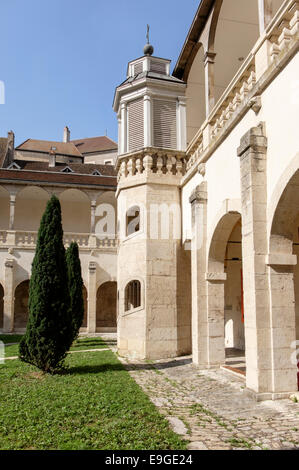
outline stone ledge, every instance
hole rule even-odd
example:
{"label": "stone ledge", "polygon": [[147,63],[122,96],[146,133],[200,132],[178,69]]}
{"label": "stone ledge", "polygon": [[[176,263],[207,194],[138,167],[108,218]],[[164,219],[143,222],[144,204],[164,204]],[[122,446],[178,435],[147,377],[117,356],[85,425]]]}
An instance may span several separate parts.
{"label": "stone ledge", "polygon": [[271,266],[271,265],[282,266],[296,266],[297,264],[297,255],[295,255],[287,253],[271,253],[266,256],[266,265]]}

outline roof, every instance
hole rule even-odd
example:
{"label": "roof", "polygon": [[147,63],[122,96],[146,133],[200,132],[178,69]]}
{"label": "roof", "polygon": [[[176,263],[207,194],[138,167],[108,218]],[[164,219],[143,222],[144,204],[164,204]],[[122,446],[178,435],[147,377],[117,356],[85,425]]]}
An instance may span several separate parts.
{"label": "roof", "polygon": [[88,175],[92,175],[94,171],[98,171],[102,176],[106,176],[115,177],[116,173],[112,165],[89,164],[69,163],[56,163],[55,167],[49,167],[48,162],[37,162],[21,160],[17,160],[16,163],[22,170],[33,171],[57,173],[61,173],[63,169],[67,167],[73,170],[73,174]]}
{"label": "roof", "polygon": [[0,167],[2,167],[4,162],[7,151],[8,142],[8,138],[0,138]]}
{"label": "roof", "polygon": [[117,143],[113,141],[113,140],[106,136],[101,136],[97,137],[88,138],[73,140],[71,141],[82,154],[90,153],[107,151],[112,150],[117,150],[118,148]]}
{"label": "roof", "polygon": [[173,76],[170,76],[165,74],[161,74],[149,71],[143,71],[145,72],[141,72],[133,77],[128,77],[118,88],[123,85],[131,83],[143,78],[150,78],[163,80],[172,82],[177,83],[182,83],[182,80],[179,79]]}
{"label": "roof", "polygon": [[42,171],[34,171],[7,169],[0,168],[0,181],[2,180],[16,184],[19,180],[20,184],[24,182],[29,183],[42,183],[54,185],[75,186],[85,186],[102,187],[108,189],[115,190],[117,183],[117,178],[113,177],[84,175],[73,173]]}
{"label": "roof", "polygon": [[49,153],[52,147],[56,147],[56,154],[79,157],[83,158],[82,155],[73,142],[60,142],[41,140],[28,139],[17,147],[16,146],[16,150],[37,152],[44,153]]}
{"label": "roof", "polygon": [[186,74],[188,74],[190,68],[193,60],[199,47],[198,41],[201,33],[204,27],[209,16],[210,12],[212,8],[215,3],[215,0],[201,0],[186,39],[175,67],[173,72],[173,76],[182,79],[186,80]]}

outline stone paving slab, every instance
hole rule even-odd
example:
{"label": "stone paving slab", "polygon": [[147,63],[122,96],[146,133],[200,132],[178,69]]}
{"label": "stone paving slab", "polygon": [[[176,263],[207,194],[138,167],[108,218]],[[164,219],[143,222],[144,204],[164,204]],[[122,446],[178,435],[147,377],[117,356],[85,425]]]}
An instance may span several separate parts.
{"label": "stone paving slab", "polygon": [[221,369],[205,371],[201,371],[193,365],[190,357],[151,362],[120,358],[126,368],[134,379],[141,387],[160,411],[169,421],[174,431],[181,435],[190,442],[187,447],[191,450],[218,450],[245,449],[262,450],[299,449],[299,404],[288,400],[257,402],[243,393],[245,384],[243,379],[232,375]]}

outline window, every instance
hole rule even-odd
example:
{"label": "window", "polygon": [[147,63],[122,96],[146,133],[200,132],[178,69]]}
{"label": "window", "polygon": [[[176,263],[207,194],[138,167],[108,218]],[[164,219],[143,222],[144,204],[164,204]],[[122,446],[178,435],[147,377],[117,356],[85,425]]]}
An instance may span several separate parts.
{"label": "window", "polygon": [[101,176],[101,174],[98,170],[94,170],[92,174],[92,175],[97,176]]}
{"label": "window", "polygon": [[175,149],[177,145],[176,134],[176,101],[169,101],[154,99],[153,102],[153,116],[154,124],[153,128],[154,134],[154,147]]}
{"label": "window", "polygon": [[105,160],[104,163],[106,165],[112,165],[112,160]]}
{"label": "window", "polygon": [[7,168],[8,169],[13,169],[13,170],[15,169],[20,170],[21,168],[16,162],[12,162]]}
{"label": "window", "polygon": [[144,147],[144,111],[143,98],[132,101],[128,105],[128,135],[129,151],[132,151]]}
{"label": "window", "polygon": [[129,209],[128,210],[126,216],[126,236],[128,236],[139,231],[140,229],[140,209],[138,206],[134,206]]}
{"label": "window", "polygon": [[125,289],[125,310],[126,312],[132,310],[141,306],[141,284],[138,280],[134,280],[127,284],[127,285]]}
{"label": "window", "polygon": [[73,173],[73,170],[68,166],[67,166],[61,170],[61,172],[68,173]]}

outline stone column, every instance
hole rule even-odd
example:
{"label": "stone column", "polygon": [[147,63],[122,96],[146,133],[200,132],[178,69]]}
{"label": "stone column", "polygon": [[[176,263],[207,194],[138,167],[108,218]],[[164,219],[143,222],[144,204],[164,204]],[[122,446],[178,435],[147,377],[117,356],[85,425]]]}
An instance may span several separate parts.
{"label": "stone column", "polygon": [[149,95],[145,95],[144,98],[144,147],[148,147],[152,146],[152,116],[151,118],[152,113],[151,106],[152,108],[151,100],[151,96]]}
{"label": "stone column", "polygon": [[193,362],[201,368],[207,367],[208,361],[208,344],[207,307],[206,278],[205,280],[206,266],[207,212],[207,182],[202,182],[192,193],[189,200],[191,204],[192,212],[191,269],[192,297],[192,346]]}
{"label": "stone column", "polygon": [[120,149],[120,154],[123,154],[127,152],[127,107],[126,103],[122,103],[121,106],[121,130]]}
{"label": "stone column", "polygon": [[207,289],[207,321],[208,353],[208,359],[207,364],[209,368],[219,367],[225,363],[225,317],[224,319],[225,303],[224,287],[227,276],[226,273],[210,273],[206,273]]}
{"label": "stone column", "polygon": [[273,4],[272,0],[258,0],[259,21],[260,36],[263,33],[267,26],[270,22],[273,16]]}
{"label": "stone column", "polygon": [[91,203],[91,218],[90,233],[93,234],[95,233],[95,225],[96,207],[96,200],[92,200]]}
{"label": "stone column", "polygon": [[252,128],[243,136],[238,152],[240,159],[241,187],[242,217],[242,248],[243,270],[244,308],[245,342],[246,346],[246,381],[247,389],[259,394],[261,399],[263,393],[265,398],[270,398],[266,394],[271,391],[271,381],[272,377],[271,362],[270,323],[268,280],[265,260],[267,253],[267,163],[266,155],[267,143],[262,124],[257,127]]}
{"label": "stone column", "polygon": [[178,139],[177,146],[179,150],[185,151],[186,149],[187,144],[186,125],[186,97],[180,97],[178,98],[177,119],[177,133]]}
{"label": "stone column", "polygon": [[296,318],[294,288],[294,267],[297,263],[297,256],[295,255],[281,252],[268,255],[267,260],[269,267],[270,300],[271,320],[271,336],[272,358],[272,398],[279,398],[288,397],[290,393],[297,391],[297,366],[296,361],[292,361],[291,358],[296,340]]}
{"label": "stone column", "polygon": [[10,194],[10,211],[9,226],[9,230],[14,230],[14,223],[15,215],[15,211],[16,195],[14,194]]}
{"label": "stone column", "polygon": [[13,332],[14,326],[14,259],[5,259],[4,276],[4,302],[3,329],[4,333],[9,333]]}
{"label": "stone column", "polygon": [[96,333],[96,308],[97,286],[97,264],[91,260],[89,263],[88,287],[88,312],[87,325],[88,333]]}
{"label": "stone column", "polygon": [[216,53],[211,52],[207,51],[204,57],[205,79],[205,86],[206,108],[206,117],[208,117],[215,104],[215,100],[214,77],[214,68]]}

